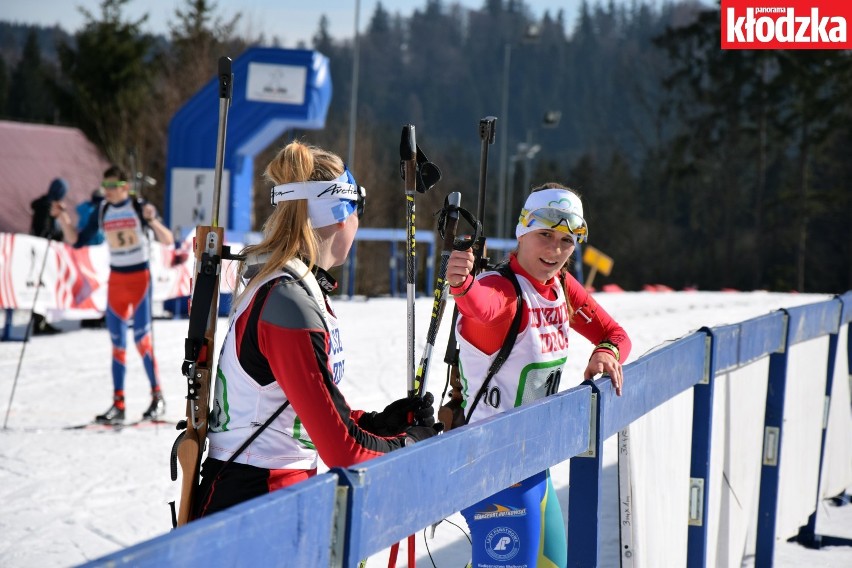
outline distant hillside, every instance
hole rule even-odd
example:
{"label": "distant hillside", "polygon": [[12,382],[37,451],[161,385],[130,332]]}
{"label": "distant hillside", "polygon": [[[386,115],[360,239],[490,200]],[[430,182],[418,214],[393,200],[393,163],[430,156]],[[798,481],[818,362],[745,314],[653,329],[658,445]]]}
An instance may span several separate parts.
{"label": "distant hillside", "polygon": [[6,21],[0,21],[0,55],[5,61],[7,68],[14,67],[19,60],[27,37],[31,30],[35,30],[40,47],[43,60],[52,65],[57,64],[57,44],[61,41],[73,43],[73,36],[57,26],[45,27]]}

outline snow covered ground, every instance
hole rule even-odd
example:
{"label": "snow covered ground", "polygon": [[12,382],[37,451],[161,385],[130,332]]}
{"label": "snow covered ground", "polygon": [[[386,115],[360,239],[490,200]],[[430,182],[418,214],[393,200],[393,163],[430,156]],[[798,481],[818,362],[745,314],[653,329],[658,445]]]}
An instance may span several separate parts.
{"label": "snow covered ground", "polygon": [[[169,501],[176,500],[180,488],[169,477],[169,454],[176,432],[166,426],[110,431],[66,430],[66,426],[85,423],[109,406],[112,391],[109,369],[110,347],[106,330],[85,329],[33,338],[26,348],[6,431],[0,431],[0,567],[71,567],[170,531]],[[631,361],[660,344],[702,327],[736,323],[779,308],[822,301],[829,296],[765,293],[639,292],[596,295],[600,302],[630,332],[634,346]],[[347,374],[342,388],[354,408],[378,409],[405,393],[406,300],[386,298],[335,302],[347,355]],[[159,319],[155,323],[155,344],[170,421],[183,417],[185,383],[180,372],[187,321]],[[783,541],[776,546],[776,566],[852,567],[852,547],[831,547],[813,551]],[[469,546],[460,529],[443,522],[428,545],[438,567],[461,566],[469,557]],[[148,385],[137,353],[128,353],[127,403],[129,420],[141,415],[149,400]],[[5,414],[23,344],[19,342],[0,342],[0,411]],[[852,507],[823,507],[820,512],[819,533],[852,538]],[[611,439],[605,455],[605,489],[612,517],[603,521],[615,526],[615,450]],[[592,347],[575,334],[566,377],[575,376],[580,383],[582,369]],[[422,350],[432,299],[425,296],[417,301],[418,360]],[[567,461],[551,469],[563,507],[567,509]],[[602,564],[617,566],[617,534],[605,541]],[[443,385],[443,365],[434,365],[429,390],[439,393]],[[419,566],[431,566],[422,535],[417,536],[417,553]],[[449,323],[449,305],[437,348],[442,357]],[[386,566],[386,552],[372,558],[367,566]],[[222,318],[217,338],[223,339],[226,321]],[[458,514],[449,519],[465,527]],[[745,559],[743,566],[753,566],[753,559]],[[563,379],[563,387],[573,386],[572,381]],[[405,565],[401,550],[399,566]]]}

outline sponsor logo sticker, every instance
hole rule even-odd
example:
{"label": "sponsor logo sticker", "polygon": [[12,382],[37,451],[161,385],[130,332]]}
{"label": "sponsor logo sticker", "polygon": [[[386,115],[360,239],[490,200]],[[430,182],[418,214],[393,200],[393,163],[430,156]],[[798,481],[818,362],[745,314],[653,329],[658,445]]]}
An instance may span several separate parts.
{"label": "sponsor logo sticker", "polygon": [[852,3],[845,0],[721,0],[721,49],[852,49],[848,34],[848,24],[852,19]]}
{"label": "sponsor logo sticker", "polygon": [[510,560],[516,556],[520,549],[520,540],[518,534],[513,530],[507,527],[497,527],[488,533],[485,544],[486,551],[491,558],[498,561],[506,561]]}
{"label": "sponsor logo sticker", "polygon": [[497,504],[493,504],[489,510],[483,511],[475,512],[474,517],[474,521],[484,520],[493,518],[510,517],[518,517],[526,515],[526,508],[513,508]]}

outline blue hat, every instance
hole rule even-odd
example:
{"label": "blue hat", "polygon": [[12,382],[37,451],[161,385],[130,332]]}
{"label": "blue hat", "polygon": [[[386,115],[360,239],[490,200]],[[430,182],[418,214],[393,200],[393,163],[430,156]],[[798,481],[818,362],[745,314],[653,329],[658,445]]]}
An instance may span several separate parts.
{"label": "blue hat", "polygon": [[63,200],[66,195],[68,188],[67,182],[61,178],[55,178],[51,183],[47,195],[50,200],[54,201],[58,201]]}

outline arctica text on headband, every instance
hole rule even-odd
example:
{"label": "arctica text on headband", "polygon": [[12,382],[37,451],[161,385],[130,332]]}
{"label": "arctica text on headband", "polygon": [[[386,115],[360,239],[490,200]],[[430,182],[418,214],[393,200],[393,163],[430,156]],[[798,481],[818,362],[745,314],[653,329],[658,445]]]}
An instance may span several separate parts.
{"label": "arctica text on headband", "polygon": [[274,186],[271,190],[271,202],[274,206],[283,201],[303,199],[308,201],[309,215],[315,226],[320,227],[343,221],[353,212],[361,217],[365,211],[366,191],[363,187],[358,185],[348,168],[336,180],[322,181],[312,181],[288,183]]}

